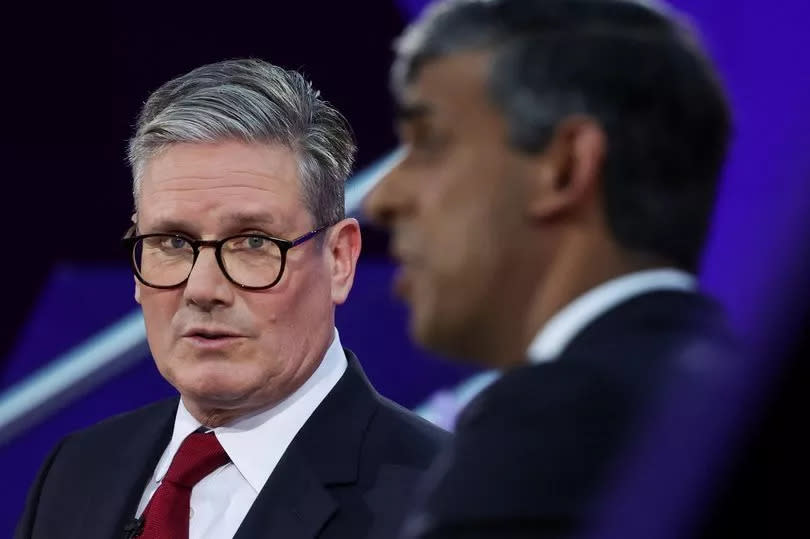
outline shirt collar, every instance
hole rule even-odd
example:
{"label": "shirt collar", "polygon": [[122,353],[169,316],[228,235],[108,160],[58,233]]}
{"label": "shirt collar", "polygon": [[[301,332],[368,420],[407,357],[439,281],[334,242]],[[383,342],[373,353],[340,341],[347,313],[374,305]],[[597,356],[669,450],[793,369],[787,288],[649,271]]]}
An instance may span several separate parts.
{"label": "shirt collar", "polygon": [[586,292],[571,302],[549,319],[533,340],[528,349],[529,362],[538,363],[553,361],[579,332],[591,322],[617,305],[634,297],[647,292],[662,290],[693,291],[697,288],[697,280],[692,274],[673,268],[662,268],[631,273],[608,281]]}
{"label": "shirt collar", "polygon": [[[239,419],[227,425],[213,429],[218,440],[240,473],[256,492],[260,491],[296,434],[343,375],[348,363],[342,347],[337,329],[335,329],[333,339],[320,364],[307,381],[293,393],[271,408]],[[173,458],[184,439],[202,425],[189,412],[181,399],[178,405],[172,438],[157,466],[154,475],[155,482],[160,482],[165,475]]]}

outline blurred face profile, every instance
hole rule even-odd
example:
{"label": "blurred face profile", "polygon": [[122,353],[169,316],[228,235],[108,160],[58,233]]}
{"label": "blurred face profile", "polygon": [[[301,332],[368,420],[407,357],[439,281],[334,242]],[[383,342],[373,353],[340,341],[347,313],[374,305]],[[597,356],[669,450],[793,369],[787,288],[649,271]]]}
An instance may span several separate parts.
{"label": "blurred face profile", "polygon": [[469,355],[492,322],[503,300],[501,290],[510,277],[510,268],[521,246],[521,233],[524,216],[521,211],[523,161],[508,147],[506,121],[487,96],[488,56],[483,53],[457,53],[428,62],[406,89],[401,99],[399,129],[403,153],[397,164],[381,181],[367,198],[366,211],[371,217],[391,230],[391,252],[400,265],[395,284],[396,291],[410,306],[410,330],[415,340],[432,349],[453,355]]}
{"label": "blurred face profile", "polygon": [[[274,287],[262,290],[244,290],[227,279],[218,265],[213,247],[202,247],[186,283],[176,288],[156,289],[136,281],[136,298],[142,307],[149,345],[160,373],[179,391],[190,410],[199,414],[246,412],[273,404],[295,390],[317,366],[332,337],[334,305],[331,286],[328,229],[319,236],[289,250],[283,275]],[[191,239],[215,240],[238,234],[258,234],[291,240],[316,228],[316,224],[303,203],[296,156],[283,146],[225,142],[213,144],[174,144],[150,160],[144,169],[137,213],[138,234],[165,233],[178,234]],[[261,240],[253,240],[246,248],[260,248]]]}

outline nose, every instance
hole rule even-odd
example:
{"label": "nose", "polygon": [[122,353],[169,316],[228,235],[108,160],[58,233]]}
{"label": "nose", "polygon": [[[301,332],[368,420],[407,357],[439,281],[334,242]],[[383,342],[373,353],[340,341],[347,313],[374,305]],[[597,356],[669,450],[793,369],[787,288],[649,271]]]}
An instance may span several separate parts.
{"label": "nose", "polygon": [[230,305],[234,300],[235,286],[225,276],[216,259],[214,248],[201,248],[187,281],[184,286],[183,297],[188,304],[205,311],[209,311],[221,306]]}
{"label": "nose", "polygon": [[401,153],[392,165],[366,197],[363,204],[363,212],[375,225],[385,228],[390,228],[399,215],[405,211],[412,202],[407,187],[401,165],[403,156]]}

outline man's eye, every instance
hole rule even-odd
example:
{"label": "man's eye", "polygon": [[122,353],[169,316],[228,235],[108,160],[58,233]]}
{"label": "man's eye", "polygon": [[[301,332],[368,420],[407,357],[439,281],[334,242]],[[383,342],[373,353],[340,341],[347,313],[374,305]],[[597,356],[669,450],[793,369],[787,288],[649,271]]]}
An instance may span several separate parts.
{"label": "man's eye", "polygon": [[426,149],[434,148],[440,145],[440,138],[434,134],[423,134],[413,138],[412,145],[417,148]]}
{"label": "man's eye", "polygon": [[187,240],[179,237],[168,237],[163,239],[161,243],[161,247],[165,249],[185,249],[189,247]]}
{"label": "man's eye", "polygon": [[432,132],[425,132],[418,134],[411,139],[409,145],[414,152],[425,154],[435,154],[439,152],[447,145],[448,137],[440,133]]}
{"label": "man's eye", "polygon": [[266,238],[262,236],[245,236],[243,237],[236,238],[226,244],[226,248],[233,250],[253,251],[266,250],[273,244]]}
{"label": "man's eye", "polygon": [[255,236],[247,237],[245,242],[247,247],[251,249],[259,249],[265,246],[267,242],[266,238]]}

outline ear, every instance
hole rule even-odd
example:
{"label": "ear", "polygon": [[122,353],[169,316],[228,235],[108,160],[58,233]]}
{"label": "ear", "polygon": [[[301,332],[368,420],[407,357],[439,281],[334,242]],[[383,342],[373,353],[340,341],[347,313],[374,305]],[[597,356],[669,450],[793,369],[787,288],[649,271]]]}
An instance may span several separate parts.
{"label": "ear", "polygon": [[358,220],[351,218],[347,218],[332,226],[327,241],[329,267],[331,274],[331,294],[334,304],[340,304],[344,303],[352,287],[361,246],[361,235]]}
{"label": "ear", "polygon": [[[139,304],[141,303],[141,284],[134,275],[133,278],[135,288],[134,293],[134,297],[135,301]],[[137,212],[135,212],[131,215],[131,219],[133,226],[137,226],[138,221],[137,216]]]}
{"label": "ear", "polygon": [[532,162],[531,185],[529,189],[529,203],[528,210],[531,217],[539,219],[553,218],[580,207],[599,192],[603,164],[607,146],[607,140],[604,130],[595,119],[587,116],[572,116],[565,119],[557,125],[551,139],[545,150],[530,158]]}

